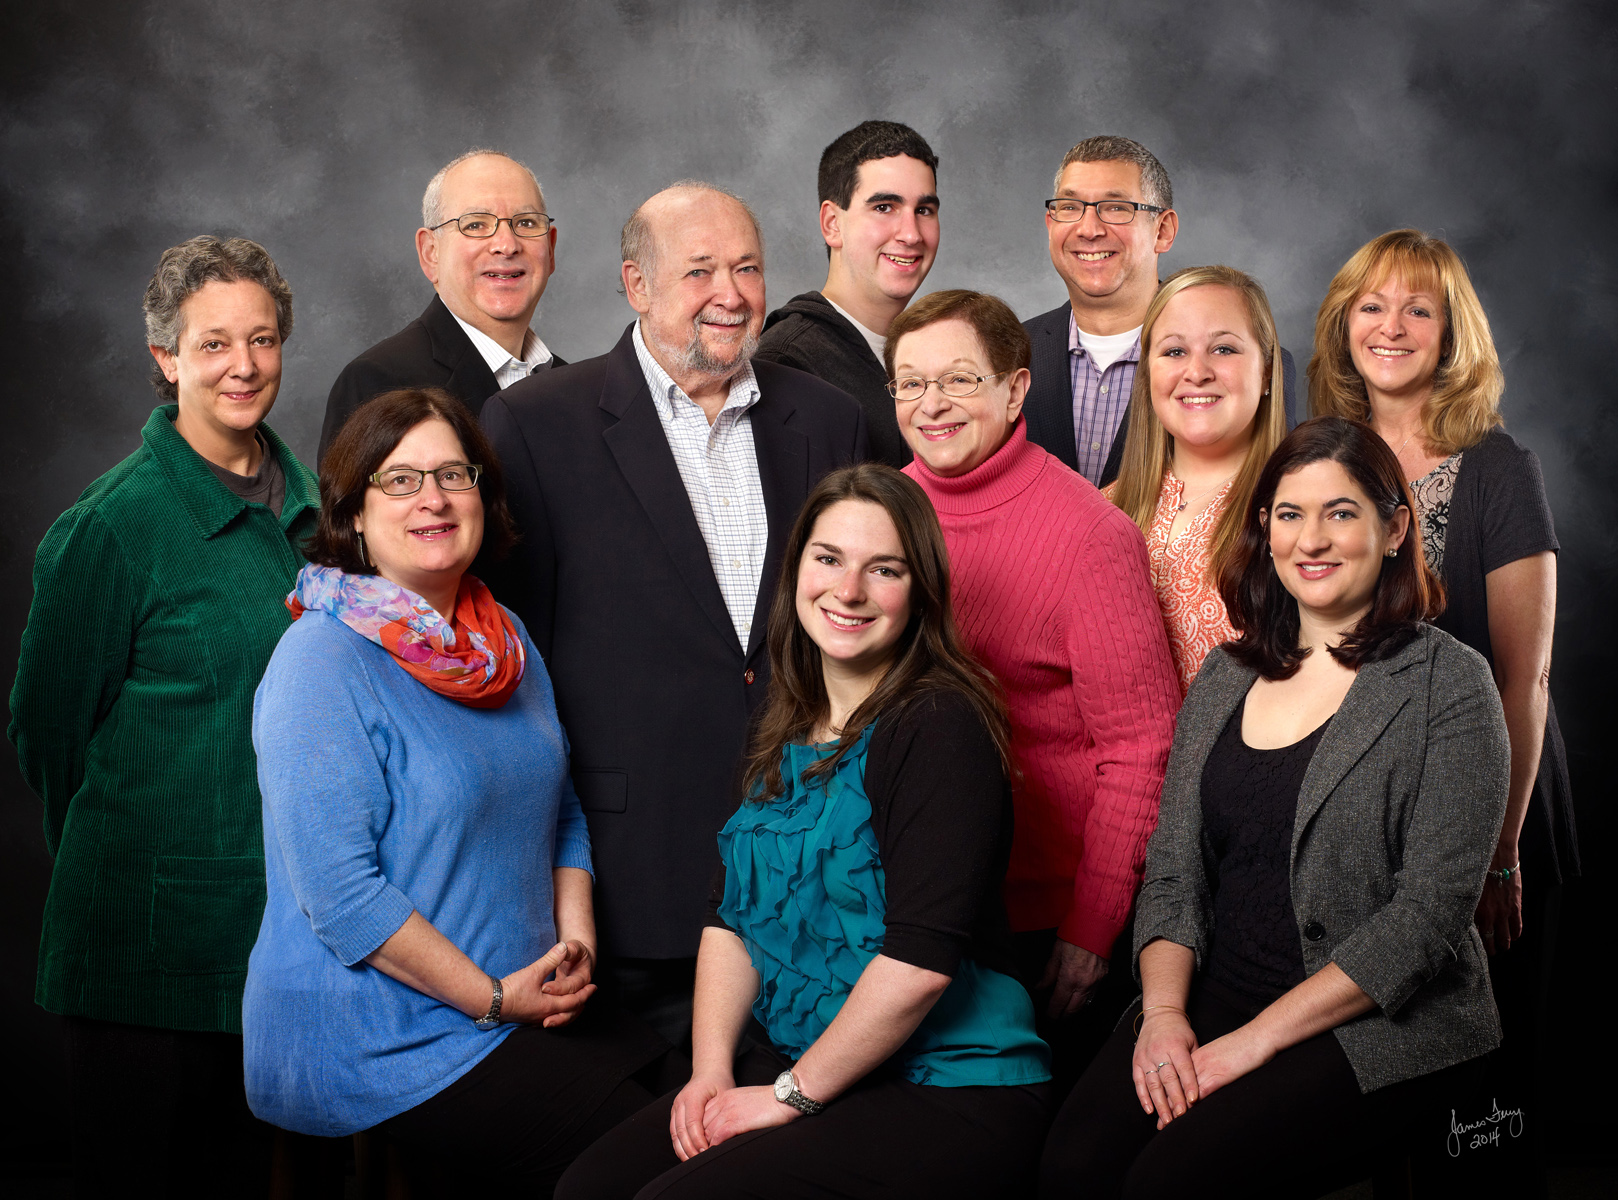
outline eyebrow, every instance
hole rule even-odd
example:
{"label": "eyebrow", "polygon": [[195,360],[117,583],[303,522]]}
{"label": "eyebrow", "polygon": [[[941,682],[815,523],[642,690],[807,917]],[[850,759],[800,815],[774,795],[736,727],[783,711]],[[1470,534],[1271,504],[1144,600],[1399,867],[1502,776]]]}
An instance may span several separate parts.
{"label": "eyebrow", "polygon": [[[874,563],[896,562],[904,565],[908,565],[902,555],[886,554],[879,554],[871,557],[868,561]],[[845,553],[840,548],[830,543],[818,540],[811,543],[811,547],[819,547],[833,554],[841,556]]]}
{"label": "eyebrow", "polygon": [[[867,196],[865,204],[892,203],[905,203],[905,198],[897,193],[885,192],[880,192]],[[916,206],[926,205],[939,206],[939,201],[936,195],[930,193],[923,195],[917,199]]]}
{"label": "eyebrow", "polygon": [[[1357,507],[1361,506],[1358,500],[1344,496],[1325,501],[1320,507],[1327,508],[1345,504]],[[1303,506],[1297,503],[1288,501],[1279,501],[1274,504],[1274,509],[1288,508],[1303,511]]]}
{"label": "eyebrow", "polygon": [[[218,334],[224,334],[228,336],[229,331],[222,327],[213,327],[213,328],[197,331],[196,336],[201,337]],[[268,325],[261,325],[253,328],[247,336],[254,336],[263,332],[276,332],[275,327]]]}
{"label": "eyebrow", "polygon": [[[1102,193],[1104,199],[1131,199],[1129,193],[1123,190],[1115,189],[1110,189]],[[1070,199],[1081,199],[1075,189],[1067,188],[1058,192],[1057,198]]]}
{"label": "eyebrow", "polygon": [[[689,257],[684,261],[692,263],[716,262],[717,257],[711,254],[697,254]],[[736,262],[744,262],[756,259],[760,256],[753,252],[747,252],[737,257]]]}

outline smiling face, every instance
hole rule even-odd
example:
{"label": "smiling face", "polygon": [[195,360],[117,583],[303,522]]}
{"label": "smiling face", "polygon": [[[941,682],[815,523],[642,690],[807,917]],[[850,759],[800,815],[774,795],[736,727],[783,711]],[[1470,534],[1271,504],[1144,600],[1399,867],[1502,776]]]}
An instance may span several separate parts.
{"label": "smiling face", "polygon": [[862,500],[844,500],[828,506],[817,518],[798,566],[796,601],[797,618],[820,650],[825,666],[847,675],[861,675],[885,671],[910,620],[911,574],[895,524],[882,506]]}
{"label": "smiling face", "polygon": [[1254,421],[1265,386],[1266,365],[1243,298],[1234,288],[1216,285],[1186,287],[1166,302],[1154,323],[1149,354],[1151,395],[1154,412],[1177,446],[1189,446],[1208,456],[1234,453],[1251,441]]}
{"label": "smiling face", "polygon": [[[477,554],[483,535],[483,505],[479,490],[444,491],[433,476],[427,475],[419,491],[409,496],[389,496],[373,483],[367,487],[363,509],[355,518],[355,529],[364,535],[366,550],[379,575],[427,599],[448,617],[460,579]],[[415,426],[384,459],[379,472],[402,468],[426,471],[467,462],[461,442],[448,422],[434,418]]]}
{"label": "smiling face", "polygon": [[1394,275],[1357,299],[1348,312],[1348,332],[1351,361],[1373,397],[1422,398],[1430,389],[1442,353],[1445,330],[1443,297],[1430,291],[1412,290],[1402,278]]}
{"label": "smiling face", "polygon": [[[498,341],[502,333],[526,330],[554,267],[555,226],[542,238],[517,238],[506,221],[500,223],[494,237],[478,239],[464,236],[452,222],[434,231],[418,229],[417,246],[421,268],[451,312]],[[502,218],[544,211],[544,202],[529,173],[510,159],[493,154],[473,157],[451,168],[441,184],[440,209],[445,221],[472,212],[484,212]]]}
{"label": "smiling face", "polygon": [[895,302],[902,308],[921,285],[934,261],[941,237],[934,172],[924,163],[905,154],[866,161],[859,166],[850,209],[840,209],[830,199],[821,204],[821,232],[833,252],[832,276],[836,286],[858,292],[869,304],[881,307],[884,301]]}
{"label": "smiling face", "polygon": [[150,349],[165,377],[177,386],[179,410],[177,428],[199,430],[209,442],[230,441],[257,426],[271,410],[277,393],[282,367],[282,349],[274,300],[260,284],[240,279],[233,282],[209,281],[185,300],[180,309],[181,325],[176,353],[154,345]]}
{"label": "smiling face", "polygon": [[[1093,208],[1087,208],[1081,222],[1059,223],[1047,213],[1046,222],[1051,263],[1064,280],[1082,329],[1088,311],[1109,312],[1128,322],[1117,329],[1089,329],[1096,333],[1111,333],[1138,326],[1157,287],[1157,258],[1172,246],[1177,230],[1177,217],[1172,210],[1161,215],[1138,210],[1130,223],[1122,225],[1103,224]],[[1110,198],[1144,203],[1138,165],[1121,161],[1071,162],[1060,175],[1055,196],[1093,202]]]}
{"label": "smiling face", "polygon": [[1370,607],[1387,550],[1401,545],[1409,529],[1409,510],[1401,507],[1386,527],[1369,499],[1341,463],[1325,459],[1302,467],[1280,479],[1268,515],[1268,542],[1278,578],[1301,607],[1323,623],[1350,625]]}
{"label": "smiling face", "polygon": [[757,230],[747,213],[734,199],[717,192],[683,188],[666,191],[648,201],[643,210],[657,248],[650,278],[634,261],[622,264],[626,295],[642,319],[642,333],[657,360],[679,383],[685,374],[717,379],[729,378],[752,354],[764,321],[765,303],[762,251]]}
{"label": "smiling face", "polygon": [[[946,477],[964,474],[989,459],[1010,437],[1028,389],[1031,374],[1024,368],[981,381],[973,393],[964,397],[946,397],[936,385],[929,385],[918,400],[896,401],[896,414],[901,431],[914,454],[935,474]],[[966,320],[948,318],[902,335],[894,351],[895,379],[916,376],[925,379],[987,376],[995,372],[974,328]]]}

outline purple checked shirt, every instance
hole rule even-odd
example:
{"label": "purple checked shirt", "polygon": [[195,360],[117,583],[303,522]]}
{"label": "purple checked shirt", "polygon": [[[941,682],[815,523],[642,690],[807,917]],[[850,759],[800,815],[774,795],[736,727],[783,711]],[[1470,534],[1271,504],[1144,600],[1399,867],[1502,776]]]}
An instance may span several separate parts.
{"label": "purple checked shirt", "polygon": [[1104,371],[1098,371],[1093,360],[1080,342],[1076,321],[1070,313],[1069,344],[1076,457],[1079,473],[1099,487],[1112,444],[1126,413],[1140,354],[1139,340]]}

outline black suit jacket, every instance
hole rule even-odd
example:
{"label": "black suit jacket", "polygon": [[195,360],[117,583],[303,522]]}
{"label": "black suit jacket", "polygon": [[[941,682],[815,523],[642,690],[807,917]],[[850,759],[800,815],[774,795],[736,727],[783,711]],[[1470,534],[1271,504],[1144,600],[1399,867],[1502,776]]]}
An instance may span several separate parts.
{"label": "black suit jacket", "polygon": [[[331,388],[318,449],[320,459],[348,417],[364,402],[384,392],[403,387],[442,387],[461,400],[476,416],[486,399],[500,389],[488,364],[436,293],[422,314],[397,333],[366,350],[345,367]],[[566,365],[561,358],[553,356],[549,366]]]}
{"label": "black suit jacket", "polygon": [[[1064,302],[1060,307],[1023,323],[1032,340],[1031,385],[1024,404],[1028,439],[1046,450],[1077,471],[1076,434],[1073,418],[1073,394],[1068,344],[1071,302]],[[1127,408],[1104,465],[1100,486],[1105,486],[1117,478],[1129,425]],[[1282,347],[1284,402],[1288,429],[1296,425],[1295,364],[1289,351]]]}
{"label": "black suit jacket", "polygon": [[671,958],[696,954],[719,829],[734,809],[733,779],[749,715],[764,698],[769,670],[764,635],[785,541],[810,488],[831,469],[866,458],[864,413],[849,395],[791,367],[754,362],[761,398],[751,411],[751,428],[768,518],[767,550],[747,648],[740,644],[631,340],[632,325],[608,355],[522,380],[486,402],[481,419],[504,467],[509,501],[523,539],[502,569],[483,568],[497,598],[519,614],[547,663],[571,750],[572,777],[587,815],[596,872],[596,913],[605,951],[616,956]]}

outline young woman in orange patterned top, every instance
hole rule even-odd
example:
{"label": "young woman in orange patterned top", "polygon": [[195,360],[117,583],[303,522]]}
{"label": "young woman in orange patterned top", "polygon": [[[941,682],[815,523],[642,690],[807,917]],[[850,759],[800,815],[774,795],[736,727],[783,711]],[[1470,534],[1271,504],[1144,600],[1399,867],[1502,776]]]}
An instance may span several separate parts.
{"label": "young woman in orange patterned top", "polygon": [[1264,291],[1249,275],[1224,265],[1182,269],[1164,282],[1147,310],[1141,336],[1143,369],[1136,374],[1119,477],[1104,493],[1139,525],[1146,537],[1154,583],[1183,692],[1188,689],[1210,649],[1235,636],[1216,585],[1219,564],[1231,550],[1248,497],[1269,455],[1286,434],[1280,355],[1274,321]]}

